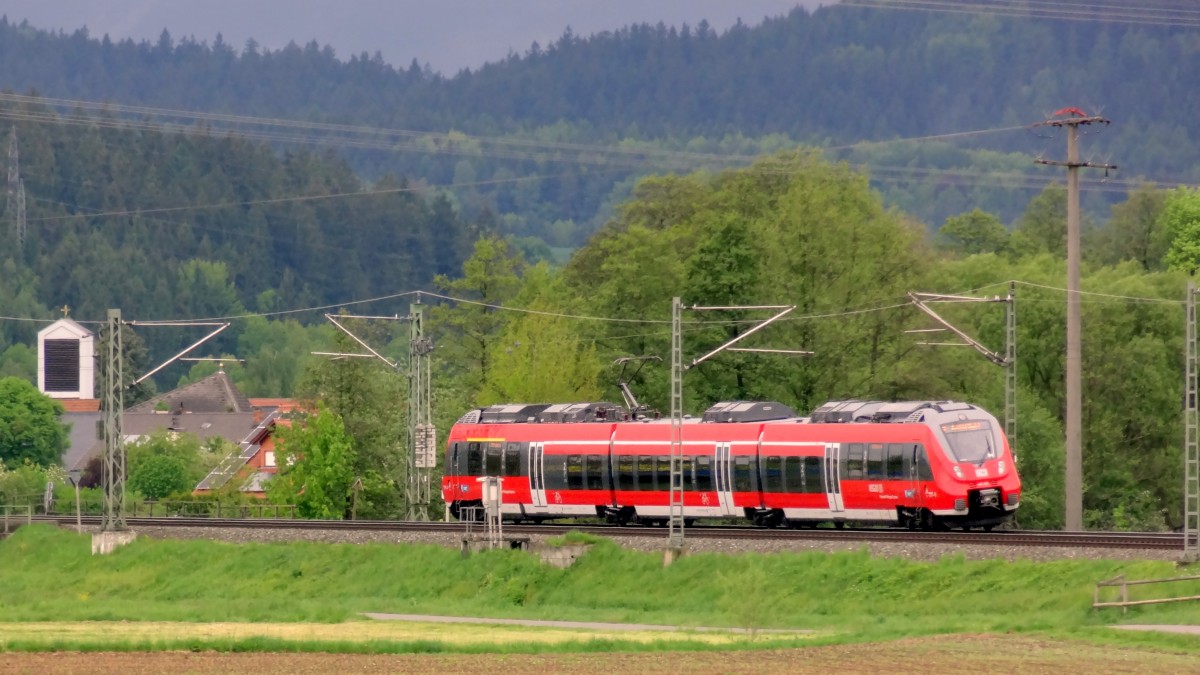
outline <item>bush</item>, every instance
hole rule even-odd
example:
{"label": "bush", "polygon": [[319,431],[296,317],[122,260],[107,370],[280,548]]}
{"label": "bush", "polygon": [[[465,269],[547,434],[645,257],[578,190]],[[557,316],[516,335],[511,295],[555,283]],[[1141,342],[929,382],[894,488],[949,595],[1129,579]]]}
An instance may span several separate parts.
{"label": "bush", "polygon": [[163,455],[149,456],[140,462],[128,479],[128,487],[148,499],[162,499],[172,494],[190,489],[193,485],[187,468],[179,458]]}

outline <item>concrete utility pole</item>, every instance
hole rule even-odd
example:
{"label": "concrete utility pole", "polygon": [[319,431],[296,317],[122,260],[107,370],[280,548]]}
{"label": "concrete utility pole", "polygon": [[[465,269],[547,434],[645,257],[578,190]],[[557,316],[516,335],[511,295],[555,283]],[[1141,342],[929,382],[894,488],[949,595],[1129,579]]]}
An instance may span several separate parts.
{"label": "concrete utility pole", "polygon": [[1115,165],[1079,161],[1078,130],[1080,125],[1109,124],[1109,120],[1099,116],[1089,116],[1077,108],[1065,108],[1056,112],[1053,117],[1033,126],[1065,128],[1067,132],[1067,161],[1035,160],[1041,164],[1067,167],[1067,301],[1066,336],[1065,485],[1065,530],[1079,532],[1083,527],[1081,405],[1080,217],[1079,208],[1079,168],[1103,168],[1107,171],[1118,169]]}

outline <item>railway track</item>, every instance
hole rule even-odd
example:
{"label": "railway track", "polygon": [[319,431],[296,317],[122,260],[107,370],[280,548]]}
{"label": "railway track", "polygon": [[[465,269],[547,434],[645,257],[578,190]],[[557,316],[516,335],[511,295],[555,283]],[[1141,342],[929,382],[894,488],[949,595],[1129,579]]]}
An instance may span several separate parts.
{"label": "railway track", "polygon": [[[1019,530],[984,532],[927,532],[896,529],[774,529],[696,525],[686,530],[687,537],[698,538],[778,540],[812,540],[862,542],[925,543],[1000,546],[1035,546],[1077,548],[1183,550],[1183,536],[1177,533],[1080,532]],[[465,533],[464,523],[397,521],[335,521],[288,519],[229,519],[174,517],[140,517],[126,519],[129,527],[177,527],[367,531],[432,532],[452,535]],[[627,527],[591,524],[505,524],[504,531],[509,535],[559,535],[572,530],[603,536],[665,538],[665,529],[661,527]],[[52,522],[62,525],[74,525],[75,516],[34,516],[33,522]],[[100,525],[100,517],[88,516],[81,520],[86,525]]]}

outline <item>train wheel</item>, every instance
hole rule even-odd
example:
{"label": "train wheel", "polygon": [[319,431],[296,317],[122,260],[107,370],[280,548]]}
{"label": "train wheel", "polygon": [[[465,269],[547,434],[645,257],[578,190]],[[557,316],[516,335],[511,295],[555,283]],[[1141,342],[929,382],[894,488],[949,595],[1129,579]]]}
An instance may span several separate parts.
{"label": "train wheel", "polygon": [[841,530],[845,528],[845,521],[835,521],[834,525],[836,529]]}
{"label": "train wheel", "polygon": [[994,525],[990,524],[986,525],[984,525],[982,529],[986,532],[992,532]]}

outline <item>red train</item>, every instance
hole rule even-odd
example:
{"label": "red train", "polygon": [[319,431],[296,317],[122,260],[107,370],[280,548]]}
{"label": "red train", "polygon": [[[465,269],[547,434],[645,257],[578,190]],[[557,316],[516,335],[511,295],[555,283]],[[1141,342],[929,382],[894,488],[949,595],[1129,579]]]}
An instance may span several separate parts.
{"label": "red train", "polygon": [[[990,529],[1012,517],[1020,503],[1020,482],[1008,443],[995,417],[972,404],[951,401],[887,402],[854,400],[829,402],[804,418],[780,403],[738,401],[715,404],[699,419],[686,418],[683,427],[683,492],[685,520],[743,518],[760,525],[885,524],[932,529],[951,527]],[[548,405],[507,404],[469,411],[451,429],[446,451],[443,497],[456,518],[464,507],[482,506],[480,476],[501,476],[503,513],[506,519],[525,520],[600,516],[613,523],[660,522],[669,518],[671,421],[638,417],[609,402]]]}

